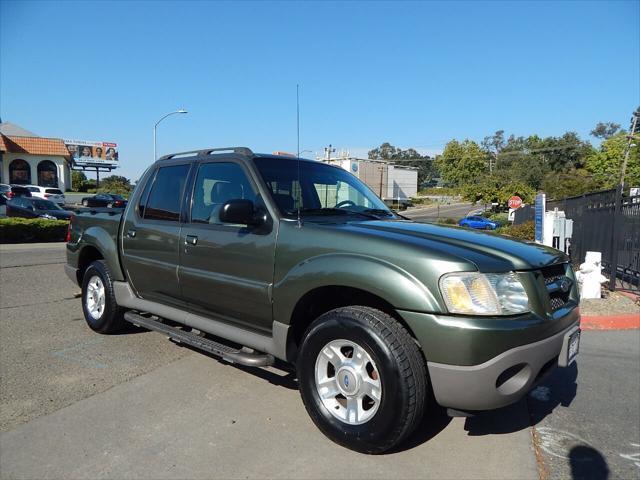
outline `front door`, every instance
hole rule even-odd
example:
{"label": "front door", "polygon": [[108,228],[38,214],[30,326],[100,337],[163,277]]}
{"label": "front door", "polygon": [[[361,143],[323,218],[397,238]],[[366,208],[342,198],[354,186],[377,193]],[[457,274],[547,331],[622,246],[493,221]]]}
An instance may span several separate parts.
{"label": "front door", "polygon": [[261,205],[256,187],[242,164],[229,160],[204,163],[199,165],[193,188],[192,203],[189,216],[181,231],[181,260],[179,273],[183,297],[197,313],[212,316],[258,330],[269,332],[272,326],[272,315],[270,293],[273,275],[276,232],[271,220],[267,226],[255,227],[221,223],[219,216],[222,205],[231,199],[247,199]]}
{"label": "front door", "polygon": [[123,265],[132,286],[142,298],[168,304],[180,304],[180,290],[177,270],[180,252],[181,208],[184,190],[189,171],[189,164],[179,164],[160,167],[148,180],[140,197],[135,197],[136,204],[129,206],[123,228]]}

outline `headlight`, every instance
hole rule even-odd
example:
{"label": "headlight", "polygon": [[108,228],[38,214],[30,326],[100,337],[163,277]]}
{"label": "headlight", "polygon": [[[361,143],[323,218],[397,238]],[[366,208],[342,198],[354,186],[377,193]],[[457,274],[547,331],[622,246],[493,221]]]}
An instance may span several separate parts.
{"label": "headlight", "polygon": [[443,275],[440,280],[440,289],[450,313],[482,315],[510,315],[529,312],[529,302],[525,289],[514,273],[498,274],[485,274],[474,272],[462,272]]}

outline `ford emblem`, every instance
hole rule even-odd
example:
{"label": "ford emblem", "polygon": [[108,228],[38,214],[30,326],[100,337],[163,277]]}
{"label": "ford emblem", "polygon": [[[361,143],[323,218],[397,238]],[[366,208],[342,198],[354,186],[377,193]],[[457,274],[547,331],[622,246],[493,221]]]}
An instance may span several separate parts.
{"label": "ford emblem", "polygon": [[565,293],[569,292],[569,291],[571,287],[571,282],[570,280],[566,278],[562,278],[559,283],[559,287],[562,292]]}

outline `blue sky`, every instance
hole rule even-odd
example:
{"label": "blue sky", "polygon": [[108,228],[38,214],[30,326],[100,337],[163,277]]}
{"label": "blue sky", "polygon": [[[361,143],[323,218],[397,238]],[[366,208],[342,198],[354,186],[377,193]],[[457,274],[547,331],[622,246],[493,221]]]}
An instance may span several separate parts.
{"label": "blue sky", "polygon": [[479,140],[498,129],[518,135],[560,135],[570,129],[585,137],[597,121],[616,121],[626,127],[633,109],[640,104],[640,2],[332,2],[56,2],[0,1],[0,117],[43,136],[118,142],[122,166],[119,173],[135,179],[152,160],[152,126],[162,114],[184,106],[191,113],[166,119],[158,130],[158,154],[214,146],[244,145],[261,152],[296,150],[295,97],[296,82],[301,86],[301,150],[319,151],[329,143],[360,155],[383,142],[430,152],[440,150],[450,138]]}

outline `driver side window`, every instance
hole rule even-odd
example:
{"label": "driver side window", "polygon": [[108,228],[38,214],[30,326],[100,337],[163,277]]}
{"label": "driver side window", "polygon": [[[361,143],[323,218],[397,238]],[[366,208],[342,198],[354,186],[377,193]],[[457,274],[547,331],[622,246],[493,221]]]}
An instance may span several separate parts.
{"label": "driver side window", "polygon": [[221,163],[214,163],[202,164],[199,168],[193,194],[191,217],[191,223],[221,224],[219,215],[223,205],[230,200],[241,199],[250,200],[255,203],[256,195],[245,173],[240,166],[234,163]]}

